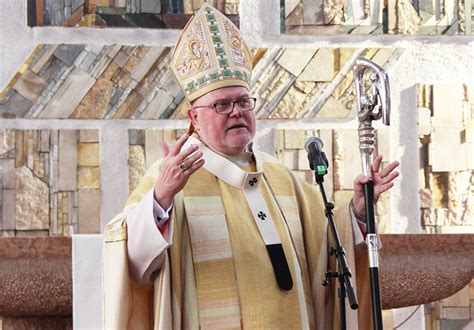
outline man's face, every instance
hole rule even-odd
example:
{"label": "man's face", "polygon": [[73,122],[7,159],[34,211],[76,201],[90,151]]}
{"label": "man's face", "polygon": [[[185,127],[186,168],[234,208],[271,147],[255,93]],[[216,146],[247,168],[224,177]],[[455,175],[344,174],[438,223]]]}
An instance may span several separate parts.
{"label": "man's face", "polygon": [[193,103],[193,107],[206,106],[211,106],[197,109],[192,108],[188,110],[188,116],[202,140],[210,147],[219,152],[229,155],[236,155],[241,153],[253,138],[255,134],[256,128],[255,116],[253,111],[242,112],[236,104],[233,110],[230,114],[217,114],[212,107],[216,102],[227,100],[228,101],[235,101],[241,98],[249,96],[248,91],[245,87],[235,86],[218,89],[208,93],[197,99]]}

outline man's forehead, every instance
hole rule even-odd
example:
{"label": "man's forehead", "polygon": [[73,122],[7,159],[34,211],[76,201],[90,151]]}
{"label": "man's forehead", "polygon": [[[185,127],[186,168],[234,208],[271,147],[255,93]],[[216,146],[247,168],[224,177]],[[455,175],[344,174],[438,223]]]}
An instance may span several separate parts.
{"label": "man's forehead", "polygon": [[216,101],[224,99],[234,99],[238,98],[242,96],[248,96],[249,94],[247,88],[240,86],[233,86],[229,87],[225,87],[217,89],[206,94],[200,97],[193,102],[193,104],[200,104],[204,102]]}

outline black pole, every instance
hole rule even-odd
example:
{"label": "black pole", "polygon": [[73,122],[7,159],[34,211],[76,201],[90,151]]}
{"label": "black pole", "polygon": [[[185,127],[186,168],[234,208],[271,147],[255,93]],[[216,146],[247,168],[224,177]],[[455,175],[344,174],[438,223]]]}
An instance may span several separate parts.
{"label": "black pole", "polygon": [[379,278],[378,258],[379,240],[376,231],[374,209],[374,190],[373,181],[371,180],[364,184],[365,205],[367,224],[367,244],[369,256],[369,267],[371,286],[371,292],[374,329],[379,330],[383,330],[382,311],[382,306],[381,302]]}

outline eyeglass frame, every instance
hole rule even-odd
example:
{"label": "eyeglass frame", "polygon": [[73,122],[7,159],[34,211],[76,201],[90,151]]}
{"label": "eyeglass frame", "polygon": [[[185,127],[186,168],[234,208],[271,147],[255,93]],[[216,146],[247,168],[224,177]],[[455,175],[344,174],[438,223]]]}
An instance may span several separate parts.
{"label": "eyeglass frame", "polygon": [[[202,108],[213,108],[216,114],[223,115],[231,114],[237,104],[238,108],[239,106],[240,111],[244,112],[248,112],[254,110],[256,106],[257,98],[255,97],[250,97],[246,96],[240,98],[236,100],[221,100],[211,105],[194,106],[192,107],[193,109]],[[237,103],[238,102],[245,99],[251,99],[255,102],[253,108],[247,110],[243,110]],[[232,102],[232,107],[230,111],[228,112],[218,112],[216,108],[216,106],[221,102]]]}

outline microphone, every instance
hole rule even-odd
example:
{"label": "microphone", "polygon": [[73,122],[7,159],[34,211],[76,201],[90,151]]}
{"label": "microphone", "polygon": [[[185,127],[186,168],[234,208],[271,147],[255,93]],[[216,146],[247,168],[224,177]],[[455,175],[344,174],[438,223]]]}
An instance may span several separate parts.
{"label": "microphone", "polygon": [[308,157],[310,168],[314,171],[316,171],[318,176],[321,176],[327,174],[327,168],[329,167],[329,163],[324,152],[322,150],[324,144],[320,138],[311,136],[307,138],[305,142],[304,148],[308,153]]}

